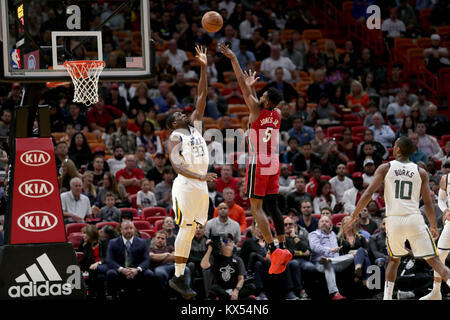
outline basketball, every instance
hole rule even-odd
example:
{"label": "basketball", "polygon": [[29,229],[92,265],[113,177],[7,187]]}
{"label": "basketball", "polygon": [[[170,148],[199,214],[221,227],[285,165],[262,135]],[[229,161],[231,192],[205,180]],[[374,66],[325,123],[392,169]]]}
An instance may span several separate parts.
{"label": "basketball", "polygon": [[210,11],[206,13],[205,13],[202,18],[202,27],[208,32],[214,33],[218,31],[222,28],[223,24],[223,20],[221,15],[218,13],[214,11]]}

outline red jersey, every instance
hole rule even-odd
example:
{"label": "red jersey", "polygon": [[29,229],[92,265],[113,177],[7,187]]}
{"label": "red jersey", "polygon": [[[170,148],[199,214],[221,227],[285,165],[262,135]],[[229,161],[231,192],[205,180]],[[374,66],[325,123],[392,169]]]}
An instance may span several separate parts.
{"label": "red jersey", "polygon": [[279,132],[281,121],[280,113],[274,109],[272,110],[263,108],[260,113],[259,117],[250,125],[249,138],[249,164],[257,164],[257,171],[259,174],[262,168],[271,168],[274,170],[262,170],[267,172],[265,173],[261,172],[261,174],[271,175],[279,173],[279,145],[278,141],[279,137]]}

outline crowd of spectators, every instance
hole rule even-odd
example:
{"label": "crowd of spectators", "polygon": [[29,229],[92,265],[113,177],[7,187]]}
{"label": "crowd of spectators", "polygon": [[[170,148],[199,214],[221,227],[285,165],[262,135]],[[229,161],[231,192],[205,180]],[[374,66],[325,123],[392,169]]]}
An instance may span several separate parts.
{"label": "crowd of spectators", "polygon": [[[315,17],[307,1],[193,1],[151,1],[152,36],[158,47],[155,76],[147,82],[100,83],[99,102],[90,108],[71,102],[70,90],[62,87],[43,92],[43,99],[51,106],[51,127],[54,139],[58,180],[65,223],[86,223],[83,242],[77,249],[83,253],[82,266],[89,274],[90,294],[103,299],[105,281],[114,296],[121,285],[120,273],[127,277],[138,271],[140,281],[168,292],[168,280],[173,272],[173,246],[178,226],[169,216],[159,230],[144,230],[123,221],[130,218],[126,208],[136,208],[135,225],[147,207],[161,207],[169,215],[173,214],[171,190],[175,174],[165,153],[168,133],[165,121],[168,115],[176,111],[191,113],[196,103],[198,73],[194,60],[189,59],[195,42],[208,47],[208,93],[205,117],[211,118],[221,132],[241,127],[241,117],[228,111],[229,106],[245,103],[228,60],[216,51],[217,41],[227,41],[237,56],[242,69],[258,69],[261,84],[258,96],[270,87],[280,89],[285,101],[281,104],[280,179],[279,209],[284,216],[288,247],[294,256],[285,273],[286,299],[306,299],[309,292],[304,278],[313,273],[324,273],[330,298],[342,299],[335,275],[353,265],[355,282],[367,286],[367,267],[373,263],[383,268],[386,261],[383,188],[376,193],[351,232],[344,235],[336,218],[352,212],[362,193],[372,179],[377,166],[392,159],[392,147],[396,138],[406,135],[414,141],[416,149],[410,160],[429,171],[431,188],[436,203],[440,176],[450,172],[450,145],[443,140],[450,132],[449,120],[437,110],[443,105],[424,88],[412,88],[401,64],[389,65],[382,56],[374,56],[371,50],[350,39],[341,39],[342,47],[329,38],[320,46],[319,41],[302,39],[303,30],[322,28],[320,17]],[[209,219],[205,227],[199,226],[193,241],[189,263],[188,283],[197,288],[195,280],[201,278],[204,297],[226,299],[267,298],[267,249],[256,224],[251,222],[249,199],[245,195],[245,162],[236,163],[236,151],[243,150],[238,159],[245,159],[246,142],[233,137],[231,141],[223,140],[223,147],[209,139],[211,164],[209,169],[219,174],[217,181],[208,183],[210,198]],[[424,51],[427,67],[434,73],[448,64],[448,52],[438,34],[427,34],[418,26],[419,10],[432,6],[431,25],[435,27],[449,24],[449,8],[441,1],[417,1],[414,9],[404,0],[396,1],[384,1],[382,30],[387,38],[431,36],[432,46]],[[0,86],[0,136],[8,137],[12,109],[20,102],[21,84],[15,83],[11,86]],[[134,237],[147,239],[138,246],[149,255],[130,268],[113,259],[120,247]],[[199,24],[203,13],[210,10],[218,11],[224,19],[224,28],[215,34],[205,32]],[[116,228],[92,228],[98,221],[123,223]],[[0,160],[0,169],[6,170],[8,148],[4,143]],[[363,129],[357,133],[354,125],[341,127],[351,115]],[[283,29],[295,29],[289,40],[279,38]],[[299,90],[304,75],[311,76],[311,83]],[[118,31],[125,22],[122,15],[114,24]],[[123,244],[116,240],[112,249],[108,244],[115,238],[123,238]],[[222,164],[229,157],[235,160],[232,164]],[[340,9],[342,1],[331,1]],[[436,204],[436,215],[442,214]],[[330,134],[333,128],[342,130]]]}

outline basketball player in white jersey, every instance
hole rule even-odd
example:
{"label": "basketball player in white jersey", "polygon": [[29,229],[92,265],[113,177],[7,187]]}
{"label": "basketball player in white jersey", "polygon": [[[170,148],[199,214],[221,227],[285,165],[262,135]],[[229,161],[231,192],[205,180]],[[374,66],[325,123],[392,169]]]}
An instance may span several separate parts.
{"label": "basketball player in white jersey", "polygon": [[[445,265],[445,261],[450,251],[450,183],[449,178],[450,173],[442,176],[440,183],[439,195],[438,200],[438,205],[443,213],[443,219],[444,227],[439,239],[437,247],[438,249],[440,259]],[[441,289],[441,277],[435,270],[434,275],[434,279],[433,288],[431,292],[427,295],[419,299],[421,300],[442,300]]]}
{"label": "basketball player in white jersey", "polygon": [[175,275],[169,282],[170,287],[178,292],[187,300],[197,295],[185,282],[184,272],[190,252],[191,243],[195,233],[197,224],[205,225],[208,217],[209,197],[207,185],[207,181],[214,181],[218,176],[214,173],[208,173],[209,158],[207,146],[201,132],[194,127],[194,123],[202,121],[206,105],[207,87],[207,80],[206,69],[207,61],[206,48],[196,46],[196,58],[202,67],[198,87],[198,95],[195,109],[190,118],[180,112],[175,112],[167,117],[167,125],[171,131],[168,146],[169,158],[174,169],[178,175],[173,184],[172,191],[172,201],[175,214],[175,221],[180,228],[175,242]]}
{"label": "basketball player in white jersey", "polygon": [[[375,177],[361,197],[352,215],[351,221],[343,226],[344,230],[348,230],[357,219],[358,215],[371,199],[373,193],[384,183],[384,191],[386,206],[386,242],[389,255],[389,261],[386,268],[384,295],[384,300],[391,300],[398,267],[401,261],[401,257],[408,254],[405,245],[405,240],[409,241],[413,253],[416,258],[422,258],[450,285],[450,270],[441,262],[433,239],[437,239],[439,234],[436,224],[434,209],[429,187],[429,180],[427,172],[409,160],[409,156],[413,151],[413,143],[408,137],[401,137],[395,141],[393,151],[396,159],[378,167],[375,173]],[[421,195],[425,205],[425,211],[430,227],[428,228],[418,208]]]}

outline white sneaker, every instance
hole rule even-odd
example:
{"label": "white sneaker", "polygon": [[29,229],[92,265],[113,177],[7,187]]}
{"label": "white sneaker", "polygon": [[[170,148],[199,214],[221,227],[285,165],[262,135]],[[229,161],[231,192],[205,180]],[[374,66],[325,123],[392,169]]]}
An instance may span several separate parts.
{"label": "white sneaker", "polygon": [[415,294],[411,291],[402,291],[398,290],[397,293],[397,298],[398,300],[405,299],[413,299],[415,298]]}
{"label": "white sneaker", "polygon": [[419,300],[442,300],[442,296],[440,291],[431,291],[430,293],[420,298]]}

